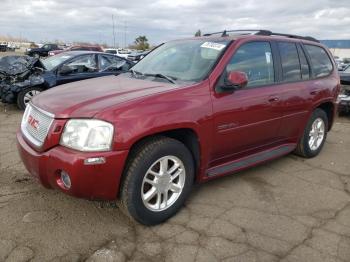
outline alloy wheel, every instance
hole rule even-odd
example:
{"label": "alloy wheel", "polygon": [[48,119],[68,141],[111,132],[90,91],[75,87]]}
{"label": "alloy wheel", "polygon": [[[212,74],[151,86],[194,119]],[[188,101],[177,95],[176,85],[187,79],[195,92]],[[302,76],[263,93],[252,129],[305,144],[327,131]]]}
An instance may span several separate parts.
{"label": "alloy wheel", "polygon": [[310,149],[314,151],[318,149],[321,145],[324,139],[325,135],[325,124],[322,118],[316,118],[314,122],[312,123],[310,132],[309,133],[309,141],[308,141]]}
{"label": "alloy wheel", "polygon": [[182,161],[178,158],[174,156],[166,156],[155,161],[147,171],[143,179],[141,190],[141,194],[142,200],[146,208],[152,211],[159,212],[167,209],[174,204],[181,194],[183,190],[185,183],[186,174],[184,165]]}

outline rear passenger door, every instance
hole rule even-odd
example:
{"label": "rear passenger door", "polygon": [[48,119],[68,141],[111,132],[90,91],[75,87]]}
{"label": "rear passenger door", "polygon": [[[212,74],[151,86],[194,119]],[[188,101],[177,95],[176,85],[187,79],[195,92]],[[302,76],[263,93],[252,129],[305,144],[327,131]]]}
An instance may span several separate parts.
{"label": "rear passenger door", "polygon": [[316,105],[319,100],[323,98],[332,96],[329,90],[335,89],[338,83],[336,78],[328,77],[333,71],[333,65],[327,52],[321,47],[316,45],[290,42],[276,42],[279,52],[279,58],[281,62],[281,71],[280,80],[281,84],[278,87],[281,98],[281,110],[283,117],[281,128],[279,134],[284,139],[293,143],[297,142],[304,129],[314,105]]}
{"label": "rear passenger door", "polygon": [[280,83],[276,86],[276,90],[279,94],[281,102],[280,107],[282,115],[283,115],[281,128],[278,133],[281,139],[292,142],[296,142],[294,139],[298,137],[302,127],[302,124],[308,114],[309,95],[310,97],[309,89],[310,81],[307,81],[311,78],[310,66],[308,62],[304,51],[299,43],[295,42],[289,42],[275,42],[275,46],[278,51],[280,63],[281,68],[279,78]]}

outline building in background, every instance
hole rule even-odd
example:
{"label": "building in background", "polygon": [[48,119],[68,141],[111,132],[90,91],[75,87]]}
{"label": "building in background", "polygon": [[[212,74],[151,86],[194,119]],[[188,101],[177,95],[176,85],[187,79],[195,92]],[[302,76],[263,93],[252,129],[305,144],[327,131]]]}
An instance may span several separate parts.
{"label": "building in background", "polygon": [[333,55],[343,59],[347,58],[350,59],[350,40],[321,40],[321,42],[329,48]]}

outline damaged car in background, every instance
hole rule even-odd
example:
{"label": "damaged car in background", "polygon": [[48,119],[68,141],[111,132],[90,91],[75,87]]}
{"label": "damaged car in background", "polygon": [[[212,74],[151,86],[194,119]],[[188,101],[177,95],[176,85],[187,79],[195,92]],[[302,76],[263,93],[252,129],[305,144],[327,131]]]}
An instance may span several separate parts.
{"label": "damaged car in background", "polygon": [[350,66],[347,66],[344,70],[339,72],[341,84],[342,86],[342,91],[340,95],[338,97],[339,106],[338,111],[342,113],[350,113]]}
{"label": "damaged car in background", "polygon": [[24,110],[26,106],[34,96],[47,89],[66,83],[92,78],[122,73],[127,71],[135,64],[126,59],[109,54],[99,52],[83,51],[70,51],[50,57],[44,60],[27,56],[11,56],[3,57],[0,61],[0,98],[3,103],[16,103],[19,108]]}

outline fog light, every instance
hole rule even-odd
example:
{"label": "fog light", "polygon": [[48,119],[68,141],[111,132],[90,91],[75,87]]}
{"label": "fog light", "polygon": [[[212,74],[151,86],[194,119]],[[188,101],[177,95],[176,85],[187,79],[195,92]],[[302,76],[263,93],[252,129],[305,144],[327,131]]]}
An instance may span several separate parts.
{"label": "fog light", "polygon": [[87,165],[102,164],[104,164],[106,161],[107,160],[103,157],[96,157],[92,158],[89,158],[84,160],[84,164]]}
{"label": "fog light", "polygon": [[60,177],[62,184],[63,182],[64,187],[68,189],[71,187],[71,181],[69,176],[65,171],[61,171],[61,179]]}

